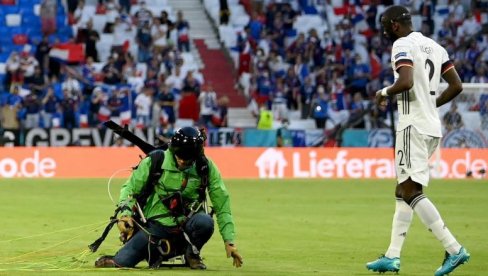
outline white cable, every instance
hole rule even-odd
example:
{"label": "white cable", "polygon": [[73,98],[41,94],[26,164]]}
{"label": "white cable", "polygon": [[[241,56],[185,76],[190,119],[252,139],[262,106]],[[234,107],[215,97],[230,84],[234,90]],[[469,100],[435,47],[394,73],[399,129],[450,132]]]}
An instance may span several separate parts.
{"label": "white cable", "polygon": [[121,169],[119,170],[118,170],[112,174],[112,175],[109,179],[107,185],[108,193],[109,197],[112,202],[112,203],[116,204],[116,203],[113,198],[111,194],[110,187],[111,182],[114,177],[119,173],[125,171],[132,171],[132,169]]}

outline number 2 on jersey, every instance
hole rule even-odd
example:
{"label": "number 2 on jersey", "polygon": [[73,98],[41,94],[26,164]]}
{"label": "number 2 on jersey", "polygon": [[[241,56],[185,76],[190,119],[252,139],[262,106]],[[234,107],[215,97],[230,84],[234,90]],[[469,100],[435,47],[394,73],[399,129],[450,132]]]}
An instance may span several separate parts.
{"label": "number 2 on jersey", "polygon": [[[425,68],[429,67],[429,81],[430,87],[432,90],[432,84],[431,82],[434,75],[435,69],[434,63],[430,59],[426,59],[425,64]],[[431,89],[430,94],[431,95],[435,96],[435,91],[432,91]]]}
{"label": "number 2 on jersey", "polygon": [[399,159],[399,164],[400,166],[404,166],[405,165],[403,161],[404,154],[402,150],[398,150],[397,155],[398,153]]}

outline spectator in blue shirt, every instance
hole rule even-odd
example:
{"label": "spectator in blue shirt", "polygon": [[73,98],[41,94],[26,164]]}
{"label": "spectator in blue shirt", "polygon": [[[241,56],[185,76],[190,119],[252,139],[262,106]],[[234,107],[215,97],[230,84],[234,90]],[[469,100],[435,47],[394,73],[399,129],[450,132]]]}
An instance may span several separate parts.
{"label": "spectator in blue shirt", "polygon": [[328,96],[325,92],[324,90],[320,89],[317,93],[317,94],[312,104],[312,116],[315,120],[317,129],[324,129],[326,125],[326,122],[328,118],[328,108],[329,110]]}
{"label": "spectator in blue shirt", "polygon": [[42,117],[42,126],[45,128],[51,128],[52,126],[52,120],[58,108],[58,103],[59,101],[54,94],[54,90],[51,86],[47,88],[47,90],[46,94],[42,100],[42,109],[41,113]]}

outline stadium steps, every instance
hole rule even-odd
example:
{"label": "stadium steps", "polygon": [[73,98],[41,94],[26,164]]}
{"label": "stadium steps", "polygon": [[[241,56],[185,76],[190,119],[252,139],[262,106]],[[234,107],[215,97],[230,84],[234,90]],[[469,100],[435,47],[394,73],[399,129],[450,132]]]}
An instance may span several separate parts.
{"label": "stadium steps", "polygon": [[238,94],[238,91],[234,88],[235,82],[235,71],[234,67],[222,49],[217,35],[217,31],[214,27],[210,19],[207,15],[204,7],[201,1],[197,0],[169,0],[168,3],[172,8],[175,14],[180,10],[183,12],[183,17],[190,23],[190,36],[192,40],[192,53],[201,66],[204,77],[206,82],[211,82],[219,97],[225,95],[230,99],[229,107],[244,107],[247,105],[244,96]]}
{"label": "stadium steps", "polygon": [[255,128],[257,125],[257,119],[253,117],[249,110],[246,108],[229,108],[228,117],[228,125],[229,127],[240,128]]}
{"label": "stadium steps", "polygon": [[221,49],[216,50],[214,49],[209,49],[203,40],[195,38],[194,43],[198,50],[202,58],[202,60],[205,66],[202,71],[206,82],[211,82],[219,97],[225,95],[230,99],[229,107],[246,107],[246,101],[243,95],[239,94],[235,87],[235,71],[233,66],[225,54]]}

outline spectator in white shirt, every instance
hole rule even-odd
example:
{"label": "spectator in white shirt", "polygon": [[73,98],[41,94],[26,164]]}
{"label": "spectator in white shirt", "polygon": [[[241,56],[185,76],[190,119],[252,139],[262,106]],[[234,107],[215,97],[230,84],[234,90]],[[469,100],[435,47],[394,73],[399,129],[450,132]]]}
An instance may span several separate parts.
{"label": "spectator in white shirt", "polygon": [[169,87],[171,87],[171,91],[175,96],[175,97],[179,98],[180,93],[183,86],[183,81],[185,77],[181,72],[181,70],[180,66],[176,66],[174,69],[173,74],[172,74],[166,79],[165,84]]}
{"label": "spectator in white shirt", "polygon": [[199,95],[198,100],[200,104],[200,120],[202,124],[206,127],[212,126],[212,118],[217,107],[217,96],[212,84],[208,83],[203,91],[201,91]]}
{"label": "spectator in white shirt", "polygon": [[148,127],[150,123],[150,112],[152,105],[152,94],[153,92],[151,88],[145,87],[142,92],[136,98],[134,102],[134,103],[136,107],[136,118],[137,126],[140,127]]}
{"label": "spectator in white shirt", "polygon": [[70,73],[68,73],[68,75],[66,79],[62,84],[62,90],[68,90],[69,94],[75,95],[79,95],[81,88],[79,81],[73,77],[74,76]]}
{"label": "spectator in white shirt", "polygon": [[478,32],[481,28],[480,24],[476,20],[473,14],[468,14],[465,20],[462,25],[461,25],[459,30],[458,37],[462,38],[464,36],[466,40],[469,36],[473,35]]}

